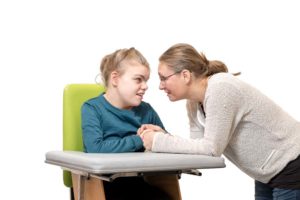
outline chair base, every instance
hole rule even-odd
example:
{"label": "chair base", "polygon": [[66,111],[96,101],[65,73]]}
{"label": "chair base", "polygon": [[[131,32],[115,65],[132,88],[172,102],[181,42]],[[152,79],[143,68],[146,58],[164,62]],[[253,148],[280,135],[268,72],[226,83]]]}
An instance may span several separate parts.
{"label": "chair base", "polygon": [[[72,172],[72,177],[74,196],[75,200],[106,200],[104,188],[103,183],[103,181],[97,178],[93,177],[88,177],[90,178],[73,173]],[[157,187],[164,192],[170,196],[170,200],[182,200],[181,195],[179,183],[178,179],[178,175],[162,175],[158,176],[153,175],[149,176],[144,176],[146,182],[153,186]]]}

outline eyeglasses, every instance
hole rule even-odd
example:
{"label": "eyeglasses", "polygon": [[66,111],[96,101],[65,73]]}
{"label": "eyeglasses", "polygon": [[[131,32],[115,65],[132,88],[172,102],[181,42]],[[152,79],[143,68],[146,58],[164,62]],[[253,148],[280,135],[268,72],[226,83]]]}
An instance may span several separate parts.
{"label": "eyeglasses", "polygon": [[177,72],[176,72],[167,76],[161,76],[160,74],[159,78],[161,82],[165,82],[171,77],[176,74],[180,73],[181,71]]}

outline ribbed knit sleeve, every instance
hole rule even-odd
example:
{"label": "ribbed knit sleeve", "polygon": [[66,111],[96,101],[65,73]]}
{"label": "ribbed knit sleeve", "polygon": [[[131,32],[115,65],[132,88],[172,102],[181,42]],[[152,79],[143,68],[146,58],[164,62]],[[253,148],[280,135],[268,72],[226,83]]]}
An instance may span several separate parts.
{"label": "ribbed knit sleeve", "polygon": [[234,132],[234,130],[244,113],[240,108],[243,102],[242,95],[240,95],[240,91],[229,83],[213,83],[207,88],[207,92],[204,103],[204,107],[206,115],[204,135],[203,138],[195,139],[187,139],[176,136],[159,134],[155,135],[152,151],[161,152],[181,153],[200,154],[215,156],[221,156]]}

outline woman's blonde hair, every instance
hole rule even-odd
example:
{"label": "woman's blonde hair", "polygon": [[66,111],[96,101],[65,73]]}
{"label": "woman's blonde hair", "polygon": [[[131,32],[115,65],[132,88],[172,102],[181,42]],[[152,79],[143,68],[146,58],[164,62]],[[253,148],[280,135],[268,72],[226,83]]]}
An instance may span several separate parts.
{"label": "woman's blonde hair", "polygon": [[103,57],[100,66],[101,77],[104,84],[107,88],[108,84],[110,75],[113,71],[117,71],[121,73],[122,73],[122,63],[127,62],[136,62],[144,66],[149,69],[149,64],[144,56],[137,50],[133,47],[132,47],[128,49],[125,49],[127,48],[117,50],[114,52]]}
{"label": "woman's blonde hair", "polygon": [[[216,60],[209,61],[203,53],[199,53],[194,47],[188,44],[180,43],[172,46],[160,56],[159,61],[166,64],[175,72],[179,72],[186,69],[193,73],[197,77],[207,77],[217,73],[224,72],[228,72],[228,68],[223,62]],[[188,116],[190,120],[190,125],[194,127],[194,122],[193,120],[197,114],[197,109],[199,105],[199,102],[188,100],[186,105],[188,112]],[[235,75],[239,75],[240,72],[232,74]]]}
{"label": "woman's blonde hair", "polygon": [[226,65],[222,62],[217,60],[209,61],[203,53],[198,53],[198,51],[192,46],[188,44],[180,43],[176,44],[171,47],[160,56],[159,61],[164,63],[166,64],[176,72],[179,72],[185,69],[189,70],[191,73],[192,71],[196,78],[197,77],[204,77],[212,75],[221,72],[228,72],[228,69]]}

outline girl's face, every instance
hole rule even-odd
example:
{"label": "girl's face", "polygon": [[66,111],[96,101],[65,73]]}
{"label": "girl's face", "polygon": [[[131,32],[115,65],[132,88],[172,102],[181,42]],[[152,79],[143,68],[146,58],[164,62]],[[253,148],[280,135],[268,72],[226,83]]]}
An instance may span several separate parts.
{"label": "girl's face", "polygon": [[164,63],[159,63],[158,71],[159,79],[160,77],[160,82],[159,89],[165,91],[170,101],[175,101],[180,100],[185,98],[186,85],[185,82],[182,72],[176,72],[174,71]]}
{"label": "girl's face", "polygon": [[117,96],[115,100],[118,101],[118,107],[122,108],[123,109],[131,109],[131,108],[139,105],[142,101],[144,95],[147,89],[148,89],[147,82],[149,78],[150,74],[150,72],[148,68],[136,62],[129,62],[127,63],[123,63],[123,67],[122,73],[121,73],[116,77],[115,82],[116,94]]}

